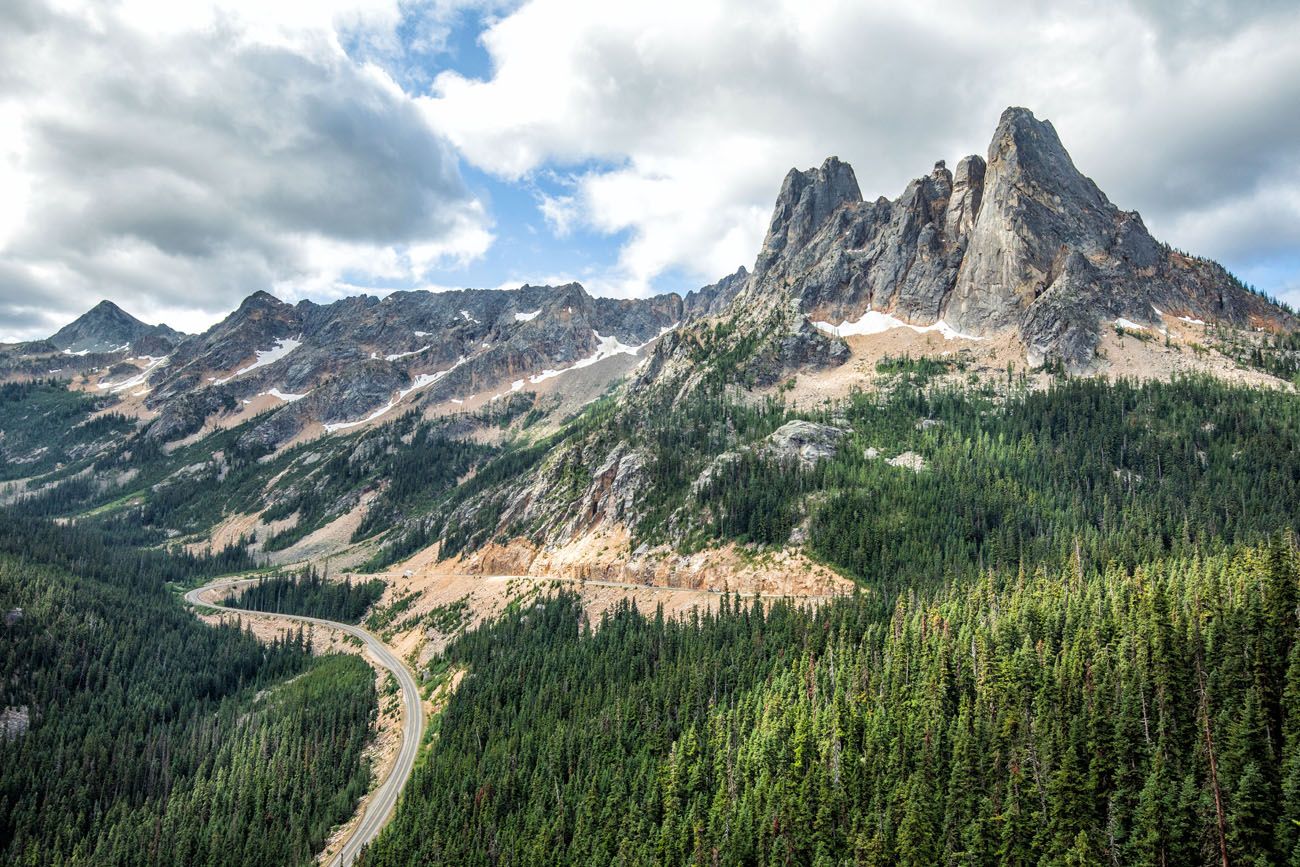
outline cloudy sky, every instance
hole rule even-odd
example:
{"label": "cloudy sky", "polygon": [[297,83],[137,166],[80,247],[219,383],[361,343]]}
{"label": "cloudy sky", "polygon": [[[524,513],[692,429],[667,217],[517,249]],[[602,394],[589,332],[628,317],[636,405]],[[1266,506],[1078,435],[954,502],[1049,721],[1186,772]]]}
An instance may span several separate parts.
{"label": "cloudy sky", "polygon": [[753,260],[783,173],[835,154],[853,163],[865,196],[894,195],[937,160],[984,152],[1001,108],[1016,103],[1052,120],[1077,163],[1123,208],[1140,210],[1152,232],[1180,248],[1218,258],[1249,282],[1297,304],[1300,296],[1300,5],[1292,0],[1069,0],[878,3],[865,0],[662,0],[658,2],[457,0],[4,0],[0,13],[0,340],[44,336],[104,296],[143,318],[197,331],[261,288],[290,300],[417,287],[489,287],[577,279],[597,294],[626,296],[695,288]]}

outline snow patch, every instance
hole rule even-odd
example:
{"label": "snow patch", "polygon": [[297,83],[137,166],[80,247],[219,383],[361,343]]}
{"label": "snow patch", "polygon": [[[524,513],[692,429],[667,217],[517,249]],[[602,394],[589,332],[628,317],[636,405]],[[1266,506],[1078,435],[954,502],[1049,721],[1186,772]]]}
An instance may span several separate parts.
{"label": "snow patch", "polygon": [[641,344],[633,346],[621,343],[615,336],[603,336],[593,330],[593,334],[597,341],[597,348],[593,354],[577,361],[564,369],[546,369],[541,373],[529,377],[529,382],[537,384],[571,371],[587,367],[609,358],[622,354],[635,356],[643,349],[675,327],[675,323],[665,327],[654,337]]}
{"label": "snow patch", "polygon": [[211,380],[217,385],[221,385],[256,369],[275,363],[302,345],[301,335],[297,338],[284,338],[277,340],[276,345],[269,350],[256,350],[256,360],[250,365],[238,370],[227,377]]}
{"label": "snow patch", "polygon": [[460,314],[465,320],[469,322],[478,323],[478,320],[473,317],[468,310],[461,309]]}
{"label": "snow patch", "polygon": [[[97,387],[102,390],[109,390],[116,393],[145,384],[147,379],[152,372],[168,362],[169,355],[157,358],[149,357],[149,363],[141,372],[127,379],[114,383],[100,382]],[[145,388],[143,394],[150,389]]]}
{"label": "snow patch", "polygon": [[369,415],[362,419],[356,421],[335,423],[328,423],[324,425],[326,432],[331,433],[362,425],[383,415],[389,411],[396,405],[391,399],[389,403],[375,410]]}
{"label": "snow patch", "polygon": [[385,360],[391,362],[404,358],[420,354],[427,351],[433,347],[431,345],[427,345],[419,349],[411,351],[387,355],[385,356]]}
{"label": "snow patch", "polygon": [[411,386],[399,392],[398,402],[409,394],[426,387],[438,381],[467,361],[466,356],[461,356],[453,365],[445,370],[432,373],[417,375]]}
{"label": "snow patch", "polygon": [[273,388],[265,392],[262,392],[261,395],[268,395],[276,398],[284,402],[289,403],[295,402],[304,398],[310,394],[310,391],[300,394],[284,393],[277,388]]}
{"label": "snow patch", "polygon": [[1184,316],[1176,317],[1181,320],[1190,324],[1199,325],[1204,325],[1207,323],[1203,320]]}
{"label": "snow patch", "polygon": [[[635,345],[624,344],[615,336],[604,336],[593,330],[592,333],[598,344],[592,355],[580,359],[567,367],[559,369],[546,369],[527,378],[527,382],[537,384],[572,371],[588,367],[607,359],[620,355],[636,356],[643,349],[675,327],[676,322],[663,328],[653,337],[641,344]],[[524,379],[512,382],[509,392],[495,394],[489,400],[494,401],[511,392],[519,391],[523,387]]]}
{"label": "snow patch", "polygon": [[1139,324],[1123,317],[1115,319],[1114,324],[1118,327],[1131,330],[1148,330],[1147,326]]}
{"label": "snow patch", "polygon": [[431,332],[420,331],[418,330],[413,330],[413,334],[418,337],[425,337],[430,336]]}
{"label": "snow patch", "polygon": [[946,339],[982,340],[983,338],[962,333],[940,320],[928,326],[918,326],[903,321],[889,314],[868,309],[860,319],[851,322],[847,321],[837,325],[824,321],[817,321],[813,323],[815,327],[839,337],[879,334],[897,328],[909,328],[919,333],[938,332]]}
{"label": "snow patch", "polygon": [[448,369],[428,374],[419,374],[408,388],[400,390],[395,398],[389,400],[387,404],[378,408],[362,419],[347,422],[327,423],[324,426],[326,433],[332,433],[363,425],[378,418],[395,408],[409,395],[438,381],[465,362],[466,358],[462,356]]}
{"label": "snow patch", "polygon": [[514,312],[514,318],[516,322],[526,322],[531,321],[540,315],[541,309],[531,312]]}

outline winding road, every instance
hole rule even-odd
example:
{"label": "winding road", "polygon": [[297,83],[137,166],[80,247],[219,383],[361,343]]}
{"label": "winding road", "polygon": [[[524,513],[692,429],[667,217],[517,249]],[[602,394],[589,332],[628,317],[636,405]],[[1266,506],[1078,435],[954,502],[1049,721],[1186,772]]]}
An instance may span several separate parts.
{"label": "winding road", "polygon": [[242,585],[254,583],[257,578],[215,582],[187,592],[184,599],[195,606],[227,611],[243,616],[263,616],[309,623],[341,631],[361,640],[374,659],[394,674],[402,693],[403,709],[402,743],[394,765],[382,784],[372,792],[361,821],[350,835],[339,853],[330,863],[330,867],[349,867],[361,849],[378,835],[394,810],[400,793],[411,774],[423,735],[424,717],[419,689],[414,677],[407,667],[379,638],[357,626],[313,617],[236,609],[201,599],[205,593],[224,594]]}

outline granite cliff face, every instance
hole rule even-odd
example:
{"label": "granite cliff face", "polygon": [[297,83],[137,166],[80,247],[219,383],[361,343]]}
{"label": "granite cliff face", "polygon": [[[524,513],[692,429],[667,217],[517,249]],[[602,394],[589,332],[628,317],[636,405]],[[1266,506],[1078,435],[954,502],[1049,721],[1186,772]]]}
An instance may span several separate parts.
{"label": "granite cliff face", "polygon": [[[1073,369],[1089,369],[1103,328],[1118,318],[1157,326],[1162,314],[1244,327],[1271,329],[1294,327],[1293,317],[1248,290],[1216,263],[1181,255],[1152,238],[1136,212],[1120,211],[1074,164],[1052,126],[1021,107],[1004,111],[985,158],[973,154],[960,161],[954,174],[940,161],[929,174],[911,182],[898,199],[863,201],[851,168],[833,157],[816,170],[789,172],[780,190],[771,224],[749,281],[733,302],[735,312],[788,304],[804,320],[839,323],[856,321],[869,311],[885,313],[910,324],[925,326],[941,322],[958,332],[979,337],[1015,331],[1034,363],[1058,359]],[[817,363],[835,358],[823,351]],[[796,320],[792,333],[807,330]]]}

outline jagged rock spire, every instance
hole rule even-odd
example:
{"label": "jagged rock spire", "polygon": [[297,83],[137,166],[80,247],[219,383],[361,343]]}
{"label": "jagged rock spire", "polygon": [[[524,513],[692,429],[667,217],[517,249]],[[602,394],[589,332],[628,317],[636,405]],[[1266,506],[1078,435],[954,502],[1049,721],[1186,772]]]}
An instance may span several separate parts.
{"label": "jagged rock spire", "polygon": [[787,304],[810,319],[837,322],[858,318],[868,309],[889,313],[906,322],[927,326],[941,319],[959,331],[978,336],[1016,330],[1033,358],[1059,358],[1075,369],[1091,366],[1103,323],[1120,318],[1155,324],[1156,311],[1255,327],[1295,327],[1294,317],[1251,293],[1216,264],[1176,254],[1152,238],[1137,213],[1121,211],[1074,164],[1051,123],[1013,106],[1002,113],[985,158],[968,155],[951,174],[943,161],[909,184],[899,199],[863,202],[851,167],[832,157],[818,169],[790,172],[782,183],[770,227],[752,274],[735,303],[754,311]]}
{"label": "jagged rock spire", "polygon": [[842,204],[860,202],[862,197],[852,166],[833,156],[825,160],[821,168],[802,171],[791,169],[784,180],[776,204],[771,222],[755,270],[761,272],[786,249],[799,249],[808,242],[831,214]]}

